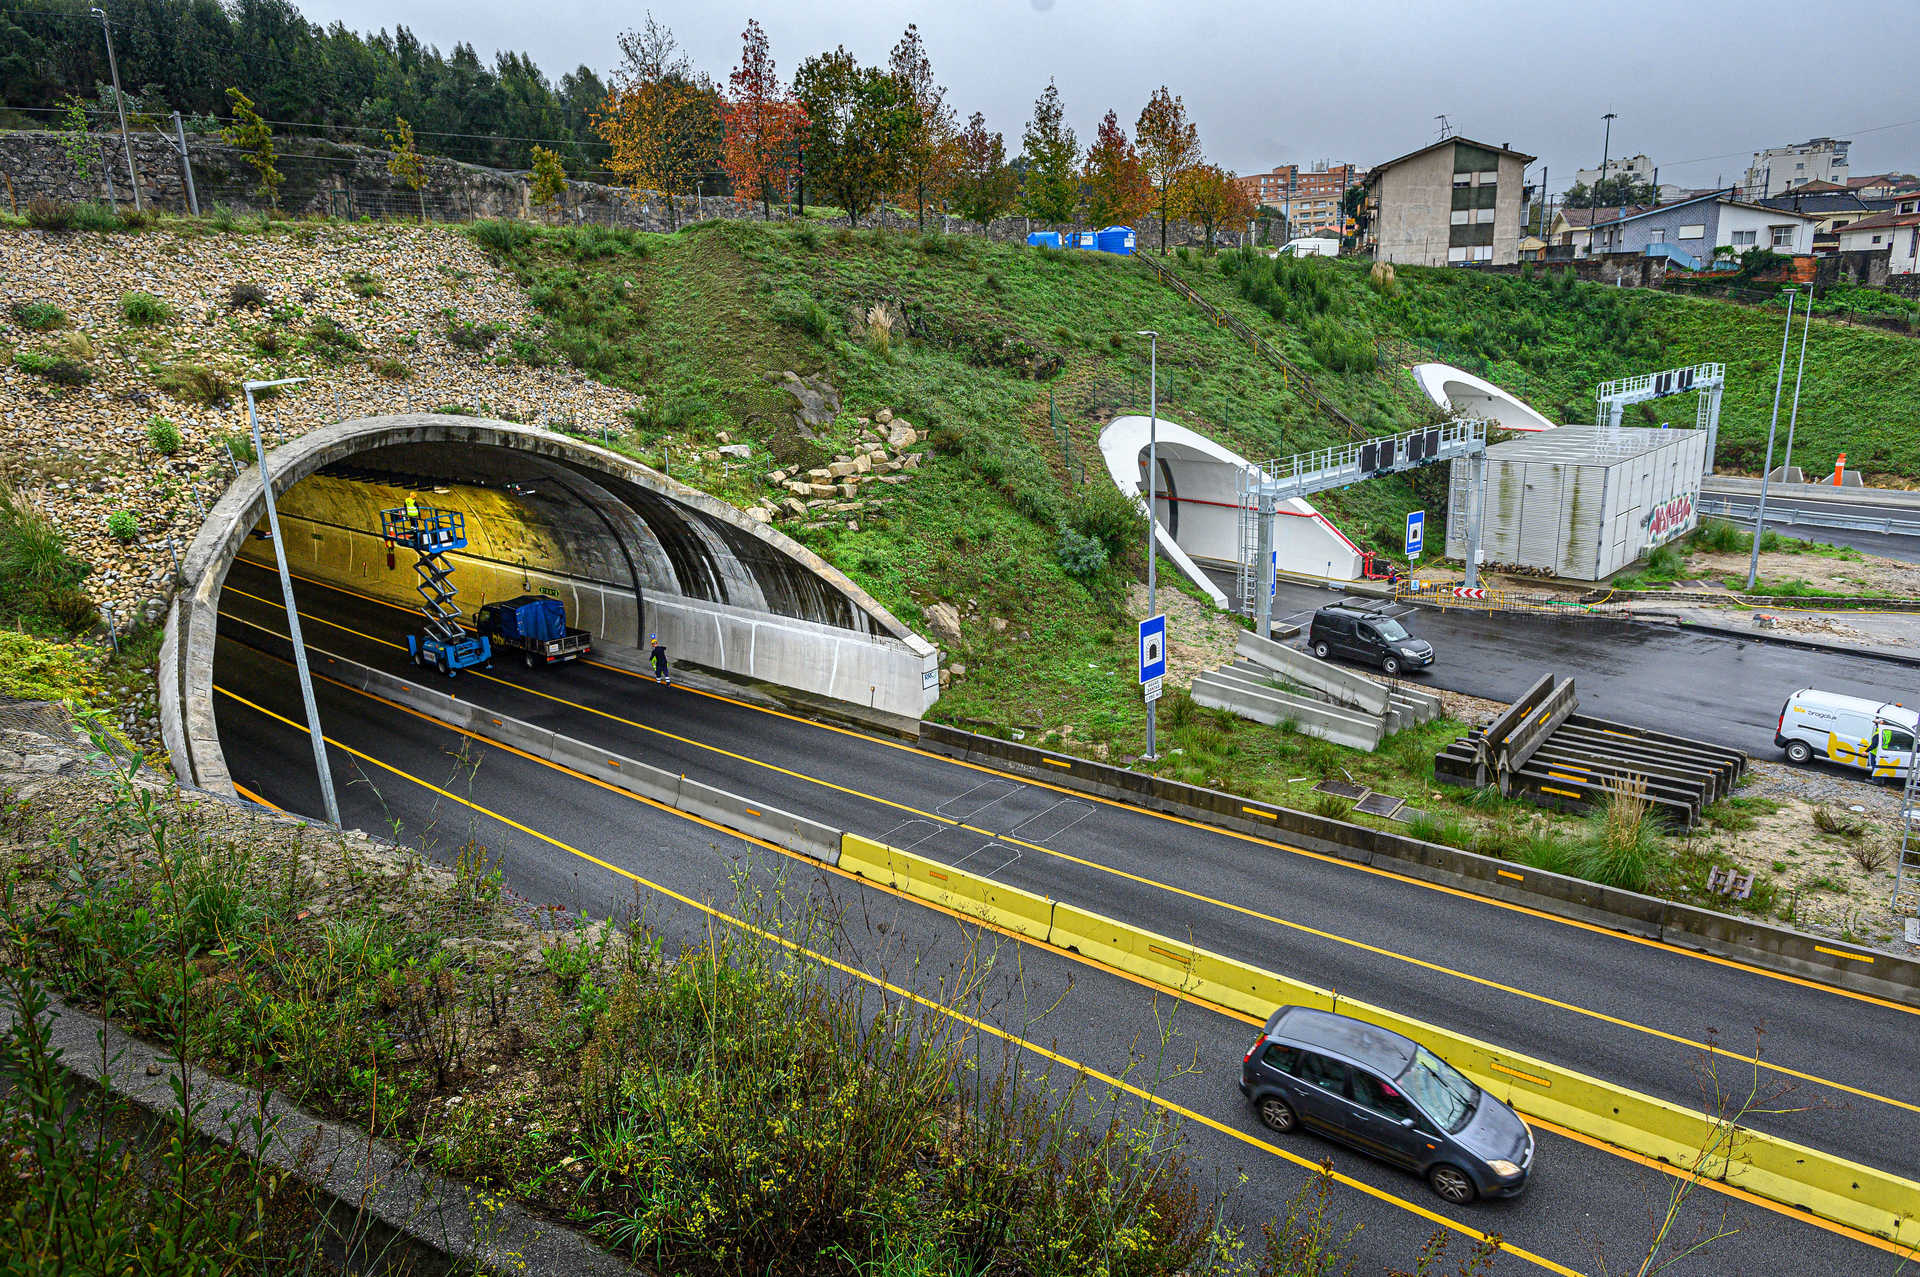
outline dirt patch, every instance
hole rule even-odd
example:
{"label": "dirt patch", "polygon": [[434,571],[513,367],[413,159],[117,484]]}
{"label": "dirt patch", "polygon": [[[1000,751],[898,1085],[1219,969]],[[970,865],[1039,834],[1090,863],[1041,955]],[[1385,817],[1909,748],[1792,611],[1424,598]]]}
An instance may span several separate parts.
{"label": "dirt patch", "polygon": [[[1244,631],[1232,615],[1179,591],[1163,588],[1157,592],[1156,603],[1167,618],[1167,685],[1186,689],[1199,674],[1232,663],[1238,636]],[[1148,616],[1146,585],[1137,583],[1130,587],[1126,608],[1127,616],[1136,622]]]}
{"label": "dirt patch", "polygon": [[[1809,554],[1763,552],[1760,557],[1759,576],[1762,583],[1798,580],[1813,588],[1846,594],[1885,593],[1907,596],[1920,595],[1920,565],[1871,555],[1848,559]],[[1744,581],[1749,565],[1749,555],[1697,551],[1687,558],[1687,574],[1714,580],[1732,576]],[[1676,588],[1689,588],[1689,584],[1677,583]]]}

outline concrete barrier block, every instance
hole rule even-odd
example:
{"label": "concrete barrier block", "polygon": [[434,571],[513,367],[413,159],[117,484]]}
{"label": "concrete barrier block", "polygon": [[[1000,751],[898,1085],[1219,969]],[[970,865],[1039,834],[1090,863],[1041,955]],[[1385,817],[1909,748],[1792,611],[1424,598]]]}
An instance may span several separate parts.
{"label": "concrete barrier block", "polygon": [[1385,731],[1384,720],[1379,716],[1272,688],[1258,690],[1235,679],[1215,674],[1203,674],[1189,687],[1196,704],[1228,711],[1265,724],[1290,723],[1301,733],[1370,752],[1376,748]]}
{"label": "concrete barrier block", "polygon": [[1326,662],[1250,632],[1243,632],[1236,639],[1236,655],[1262,666],[1301,686],[1324,692],[1336,700],[1373,714],[1385,712],[1389,696],[1386,685],[1349,669]]}
{"label": "concrete barrier block", "polygon": [[831,865],[839,862],[842,832],[784,811],[680,776],[676,809]]}
{"label": "concrete barrier block", "polygon": [[548,746],[550,760],[612,784],[625,791],[670,807],[677,807],[681,779],[678,774],[647,765],[587,742],[550,732]]}

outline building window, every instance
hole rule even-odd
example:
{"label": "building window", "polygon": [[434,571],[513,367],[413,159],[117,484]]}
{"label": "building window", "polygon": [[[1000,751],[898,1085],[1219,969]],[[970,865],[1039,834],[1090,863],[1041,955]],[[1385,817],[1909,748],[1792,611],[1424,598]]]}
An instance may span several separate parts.
{"label": "building window", "polygon": [[1473,210],[1467,209],[1453,209],[1451,213],[1451,224],[1456,226],[1470,224],[1473,220]]}
{"label": "building window", "polygon": [[1678,229],[1678,239],[1684,240],[1704,238],[1705,232],[1704,224],[1681,225]]}
{"label": "building window", "polygon": [[1883,237],[1877,234],[1872,237],[1871,243],[1874,245],[1880,245]]}
{"label": "building window", "polygon": [[1456,246],[1448,248],[1448,263],[1457,263],[1469,261],[1470,248]]}
{"label": "building window", "polygon": [[1736,247],[1754,245],[1756,241],[1756,232],[1752,230],[1737,230],[1732,232],[1730,240],[1731,244]]}
{"label": "building window", "polygon": [[1473,174],[1465,172],[1456,172],[1453,176],[1453,185],[1457,187],[1468,186],[1472,184]]}
{"label": "building window", "polygon": [[1666,239],[1666,232],[1665,228],[1652,228],[1649,233],[1650,242],[1657,243],[1663,243]]}
{"label": "building window", "polygon": [[1478,261],[1492,261],[1493,251],[1492,246],[1478,246],[1473,249],[1473,260]]}
{"label": "building window", "polygon": [[1771,246],[1777,248],[1791,248],[1794,242],[1795,232],[1793,226],[1775,226],[1770,228]]}

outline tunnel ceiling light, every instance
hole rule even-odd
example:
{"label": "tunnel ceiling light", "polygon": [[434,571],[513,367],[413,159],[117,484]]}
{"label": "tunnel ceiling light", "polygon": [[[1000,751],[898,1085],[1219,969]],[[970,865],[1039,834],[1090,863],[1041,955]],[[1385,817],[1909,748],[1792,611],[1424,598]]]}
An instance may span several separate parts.
{"label": "tunnel ceiling light", "polygon": [[450,488],[442,485],[435,485],[432,490],[435,494],[445,494],[450,492]]}

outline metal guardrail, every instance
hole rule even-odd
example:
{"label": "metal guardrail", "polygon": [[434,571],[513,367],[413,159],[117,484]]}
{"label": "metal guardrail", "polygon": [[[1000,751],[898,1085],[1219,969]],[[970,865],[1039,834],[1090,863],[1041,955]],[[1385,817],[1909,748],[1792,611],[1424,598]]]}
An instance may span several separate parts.
{"label": "metal guardrail", "polygon": [[[1788,506],[1775,506],[1769,503],[1765,520],[1770,524],[1868,532],[1902,536],[1920,536],[1920,521],[1831,513],[1813,512]],[[1731,520],[1751,522],[1758,514],[1758,504],[1702,495],[1697,502],[1698,513]]]}
{"label": "metal guardrail", "polygon": [[1301,395],[1316,410],[1340,426],[1352,439],[1364,439],[1367,433],[1362,426],[1328,401],[1316,388],[1307,374],[1243,321],[1205,300],[1169,267],[1145,251],[1133,256],[1155,272],[1161,280],[1213,319],[1217,326],[1226,327],[1251,345],[1259,353],[1282,371],[1284,384]]}

